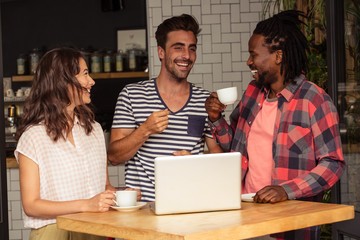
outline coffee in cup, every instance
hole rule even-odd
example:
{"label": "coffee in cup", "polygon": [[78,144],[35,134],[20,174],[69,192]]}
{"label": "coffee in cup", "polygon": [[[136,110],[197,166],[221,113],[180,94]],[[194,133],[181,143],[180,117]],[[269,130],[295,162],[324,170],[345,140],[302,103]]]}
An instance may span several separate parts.
{"label": "coffee in cup", "polygon": [[129,207],[136,206],[137,200],[137,191],[133,190],[120,190],[115,192],[116,198],[116,200],[114,200],[115,204],[119,207]]}
{"label": "coffee in cup", "polygon": [[226,88],[220,89],[216,91],[217,93],[218,98],[221,103],[225,105],[233,104],[237,99],[237,87],[230,87]]}

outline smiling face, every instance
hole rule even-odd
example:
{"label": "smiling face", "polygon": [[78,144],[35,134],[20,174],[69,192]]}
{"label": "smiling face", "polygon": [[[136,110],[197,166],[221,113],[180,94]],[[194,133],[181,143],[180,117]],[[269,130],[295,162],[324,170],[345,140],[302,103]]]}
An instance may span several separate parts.
{"label": "smiling face", "polygon": [[162,63],[162,71],[166,71],[166,75],[170,78],[179,81],[186,80],[193,66],[196,59],[197,40],[194,34],[190,31],[177,30],[179,31],[173,31],[168,33],[167,38],[165,49],[158,47],[158,51],[159,57]]}
{"label": "smiling face", "polygon": [[254,79],[260,84],[263,85],[268,86],[276,82],[280,79],[280,69],[282,58],[282,51],[278,50],[271,53],[269,50],[269,46],[265,44],[265,37],[261,35],[255,34],[251,36],[248,45],[249,53],[250,55],[247,61],[247,65],[249,66],[252,71]]}
{"label": "smiling face", "polygon": [[71,99],[72,104],[70,104],[74,107],[78,105],[85,104],[87,104],[91,102],[90,93],[91,87],[95,84],[94,80],[90,77],[87,65],[84,59],[80,57],[79,62],[79,66],[80,70],[78,74],[76,75],[75,76],[82,88],[82,90],[77,92],[76,88],[74,88],[70,86],[69,88]]}

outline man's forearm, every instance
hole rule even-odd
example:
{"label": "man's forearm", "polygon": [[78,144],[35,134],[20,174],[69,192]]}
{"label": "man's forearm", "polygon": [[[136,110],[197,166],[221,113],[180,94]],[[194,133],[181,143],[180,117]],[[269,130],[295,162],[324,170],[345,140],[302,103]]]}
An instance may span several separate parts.
{"label": "man's forearm", "polygon": [[121,139],[116,140],[112,142],[109,144],[108,153],[108,160],[113,164],[119,164],[124,163],[132,158],[148,138],[150,136],[149,134],[144,132],[142,128],[140,127],[127,136]]}

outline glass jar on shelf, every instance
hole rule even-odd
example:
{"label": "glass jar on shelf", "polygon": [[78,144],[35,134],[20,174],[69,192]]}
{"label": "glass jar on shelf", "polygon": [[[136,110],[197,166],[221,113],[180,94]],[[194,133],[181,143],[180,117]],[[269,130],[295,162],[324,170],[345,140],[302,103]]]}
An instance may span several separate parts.
{"label": "glass jar on shelf", "polygon": [[26,55],[24,54],[20,54],[18,58],[17,59],[17,75],[22,75],[26,74],[26,63],[27,63],[26,59]]}
{"label": "glass jar on shelf", "polygon": [[122,72],[124,70],[123,61],[124,63],[123,59],[124,55],[122,51],[123,50],[118,50],[116,54],[116,58],[114,59],[116,59],[115,70],[117,72]]}
{"label": "glass jar on shelf", "polygon": [[146,71],[147,68],[148,70],[148,55],[146,50],[144,49],[139,49],[138,53],[136,57],[137,65],[137,70],[140,71]]}
{"label": "glass jar on shelf", "polygon": [[136,49],[129,49],[128,52],[128,67],[130,71],[135,71],[137,67],[136,62]]}
{"label": "glass jar on shelf", "polygon": [[29,66],[30,74],[35,74],[36,70],[40,60],[41,54],[39,49],[37,48],[35,48],[30,52],[29,57]]}
{"label": "glass jar on shelf", "polygon": [[112,72],[114,67],[113,68],[114,63],[113,52],[110,50],[106,51],[106,52],[103,57],[103,68],[104,72]]}
{"label": "glass jar on shelf", "polygon": [[91,72],[94,73],[98,73],[102,72],[102,61],[101,52],[97,51],[94,51],[91,56]]}

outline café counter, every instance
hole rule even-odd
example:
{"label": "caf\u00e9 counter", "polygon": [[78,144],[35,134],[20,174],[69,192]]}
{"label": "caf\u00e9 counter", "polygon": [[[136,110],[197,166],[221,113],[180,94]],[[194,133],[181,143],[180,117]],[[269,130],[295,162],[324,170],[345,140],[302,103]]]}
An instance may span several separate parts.
{"label": "caf\u00e9 counter", "polygon": [[158,216],[154,214],[148,205],[139,210],[131,212],[120,212],[113,210],[103,213],[81,213],[65,215],[57,217],[57,223],[59,228],[71,231],[80,232],[103,236],[130,239],[164,239],[168,240],[227,239],[244,239],[266,235],[274,233],[348,220],[354,218],[354,207],[345,205],[291,200],[273,204],[242,203],[242,209],[238,210],[221,211],[198,213],[179,214]]}

